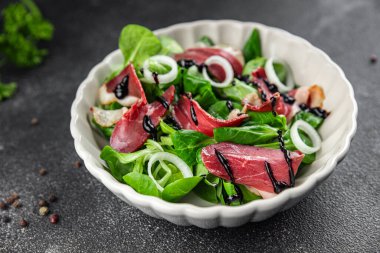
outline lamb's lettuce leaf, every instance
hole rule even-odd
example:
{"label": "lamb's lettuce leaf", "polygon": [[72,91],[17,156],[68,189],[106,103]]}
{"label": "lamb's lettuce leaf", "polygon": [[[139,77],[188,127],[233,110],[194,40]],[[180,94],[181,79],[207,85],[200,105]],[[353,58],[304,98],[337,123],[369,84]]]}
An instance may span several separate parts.
{"label": "lamb's lettuce leaf", "polygon": [[198,184],[202,179],[202,177],[196,176],[193,177],[183,178],[175,181],[165,186],[164,190],[162,193],[162,198],[167,201],[173,202],[177,202],[192,191]]}
{"label": "lamb's lettuce leaf", "polygon": [[207,110],[209,106],[213,104],[218,101],[212,89],[212,87],[210,83],[206,80],[198,76],[190,74],[191,73],[185,73],[183,79],[184,91],[186,92],[190,92],[192,95],[194,100],[196,100],[200,105],[203,109]]}
{"label": "lamb's lettuce leaf", "polygon": [[124,56],[124,63],[127,64],[131,62],[136,66],[141,66],[144,60],[145,60],[151,56],[158,54],[162,48],[160,40],[150,30],[145,27],[138,25],[132,24],[124,27],[121,32],[119,40],[119,47],[122,52]]}
{"label": "lamb's lettuce leaf", "polygon": [[214,137],[217,142],[230,142],[240,144],[251,145],[255,145],[259,144],[266,143],[277,137],[278,136],[277,131],[279,130],[268,125],[262,124],[263,125],[258,125],[239,127],[230,127],[214,128]]}
{"label": "lamb's lettuce leaf", "polygon": [[173,144],[176,154],[190,166],[194,166],[197,162],[196,160],[197,152],[199,149],[216,142],[213,139],[202,133],[196,131],[190,130],[180,130],[175,132],[171,136]]}
{"label": "lamb's lettuce leaf", "polygon": [[261,57],[262,55],[261,45],[260,34],[258,29],[254,29],[245,44],[243,48],[243,53],[245,61],[246,62],[247,62],[257,57]]}
{"label": "lamb's lettuce leaf", "polygon": [[237,79],[234,79],[234,85],[230,86],[226,88],[221,89],[222,94],[227,98],[233,101],[235,101],[239,103],[241,103],[242,99],[249,94],[257,92],[257,90],[251,86],[250,86],[244,82]]}
{"label": "lamb's lettuce leaf", "polygon": [[177,41],[170,37],[165,35],[163,35],[159,37],[162,47],[160,53],[160,54],[165,55],[171,55],[181,53],[183,52],[183,48],[181,47]]}
{"label": "lamb's lettuce leaf", "polygon": [[133,172],[126,174],[123,178],[124,182],[129,185],[137,192],[146,195],[155,196],[159,197],[160,193],[152,179],[147,175],[138,173],[139,172]]}
{"label": "lamb's lettuce leaf", "polygon": [[287,121],[285,116],[283,115],[278,115],[274,116],[271,112],[258,112],[250,111],[246,113],[250,116],[250,120],[243,124],[247,126],[252,125],[263,124],[267,124],[280,129],[283,130],[287,130]]}
{"label": "lamb's lettuce leaf", "polygon": [[[225,100],[221,100],[211,105],[208,109],[208,113],[212,115],[213,117],[221,119],[227,119],[228,116],[230,112],[228,107],[227,106],[227,101]],[[233,102],[232,101],[232,105],[234,109],[242,109],[241,103]]]}

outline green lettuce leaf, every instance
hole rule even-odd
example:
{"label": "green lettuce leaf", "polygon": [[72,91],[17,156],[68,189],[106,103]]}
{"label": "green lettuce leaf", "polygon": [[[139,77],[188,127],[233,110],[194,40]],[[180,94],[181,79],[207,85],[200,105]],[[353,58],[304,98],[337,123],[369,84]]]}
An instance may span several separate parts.
{"label": "green lettuce leaf", "polygon": [[177,202],[192,191],[202,179],[202,177],[197,176],[193,176],[195,177],[183,178],[175,181],[165,186],[164,190],[162,193],[162,198],[167,201],[172,202]]}
{"label": "green lettuce leaf", "polygon": [[160,193],[152,179],[148,176],[144,174],[141,174],[137,172],[133,172],[126,174],[123,178],[124,182],[129,185],[137,192],[141,194],[160,197]]}
{"label": "green lettuce leaf", "polygon": [[247,62],[257,57],[261,57],[262,55],[261,45],[260,36],[258,29],[254,29],[245,44],[243,48],[243,53],[245,61],[246,62]]}
{"label": "green lettuce leaf", "polygon": [[171,134],[172,141],[175,149],[176,154],[190,166],[196,165],[197,161],[197,157],[196,159],[198,149],[199,149],[216,142],[213,139],[199,132],[191,130],[181,130]]}
{"label": "green lettuce leaf", "polygon": [[119,42],[119,47],[122,52],[124,56],[124,60],[125,64],[132,62],[137,66],[141,66],[142,62],[151,56],[158,54],[162,48],[160,40],[154,35],[152,31],[144,27],[139,25],[132,24],[124,27],[120,35]]}
{"label": "green lettuce leaf", "polygon": [[252,145],[260,144],[265,143],[272,140],[278,136],[277,131],[279,130],[268,125],[258,125],[239,127],[230,127],[214,128],[214,137],[217,142],[230,142],[239,144]]}
{"label": "green lettuce leaf", "polygon": [[[215,103],[210,106],[207,111],[209,111],[207,112],[213,116],[213,117],[221,119],[227,119],[228,116],[230,112],[226,104],[227,104],[227,102],[226,100],[222,100]],[[232,101],[233,108],[241,110],[242,108],[241,103],[233,102]]]}

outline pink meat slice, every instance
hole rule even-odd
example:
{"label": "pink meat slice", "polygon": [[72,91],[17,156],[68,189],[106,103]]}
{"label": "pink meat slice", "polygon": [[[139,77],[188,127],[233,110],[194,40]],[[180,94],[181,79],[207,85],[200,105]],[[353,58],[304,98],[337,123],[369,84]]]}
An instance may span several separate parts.
{"label": "pink meat slice", "polygon": [[142,103],[147,103],[147,102],[143,88],[139,79],[138,78],[133,65],[129,64],[116,76],[112,79],[106,83],[107,91],[107,92],[112,93],[116,88],[118,84],[122,81],[124,77],[128,75],[129,79],[128,80],[128,95],[140,98],[144,102]]}
{"label": "pink meat slice", "polygon": [[[280,182],[281,181],[289,185],[290,184],[289,171],[287,163],[281,150],[229,143],[223,142],[224,143],[213,144],[202,149],[201,156],[204,164],[210,173],[226,180],[230,181],[230,178],[223,166],[219,161],[215,153],[215,149],[219,151],[227,160],[231,168],[236,183],[245,185],[257,189],[259,192],[262,191],[270,193],[274,193],[273,185],[268,174],[267,174],[264,161],[267,161],[270,165],[275,179]],[[304,156],[301,152],[297,151],[289,153],[292,163],[292,168],[295,176]]]}
{"label": "pink meat slice", "polygon": [[[212,137],[214,128],[223,127],[228,127],[239,126],[248,116],[247,114],[243,114],[233,119],[227,120],[218,119],[212,116],[200,107],[200,105],[194,100],[190,100],[187,96],[182,96],[178,103],[174,108],[173,115],[176,120],[183,129],[189,129],[204,133],[205,134]],[[193,104],[194,111],[198,122],[197,125],[193,120],[191,114],[191,104]]]}
{"label": "pink meat slice", "polygon": [[[110,140],[110,145],[115,149],[120,152],[128,153],[135,151],[141,147],[146,141],[149,138],[150,134],[144,130],[143,125],[143,120],[145,115],[149,116],[154,126],[158,125],[162,116],[166,113],[167,109],[163,106],[161,102],[156,101],[150,104],[146,104],[141,101],[136,103],[123,115],[122,119],[118,121],[116,125]],[[170,86],[165,92],[162,97],[170,104],[171,104],[174,98],[174,94],[175,90],[174,86]]]}
{"label": "pink meat slice", "polygon": [[[183,53],[175,55],[175,59],[178,60],[186,59],[195,61],[197,64],[201,64],[205,62],[210,56],[217,55],[222,57],[229,61],[236,75],[241,75],[243,67],[239,61],[233,55],[222,49],[212,48],[190,48]],[[214,65],[209,66],[209,70],[213,76],[217,78],[219,81],[223,81],[225,78],[225,73],[222,67],[218,65],[212,64]]]}
{"label": "pink meat slice", "polygon": [[263,90],[267,97],[267,101],[262,104],[261,106],[257,106],[247,105],[248,109],[252,111],[256,111],[260,112],[271,111],[272,109],[270,103],[270,98],[274,96],[277,98],[276,107],[275,111],[279,114],[281,115],[285,115],[286,116],[288,120],[290,120],[292,112],[292,105],[285,103],[283,99],[279,94],[280,93],[271,93],[264,81],[264,79],[268,79],[264,68],[260,67],[252,73],[253,79],[258,85],[261,90],[259,90],[260,94]]}

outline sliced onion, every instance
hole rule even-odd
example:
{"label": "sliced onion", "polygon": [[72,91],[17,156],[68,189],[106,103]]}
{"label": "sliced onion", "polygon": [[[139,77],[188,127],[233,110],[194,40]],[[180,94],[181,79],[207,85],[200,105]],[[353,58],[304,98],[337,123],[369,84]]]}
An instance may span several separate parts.
{"label": "sliced onion", "polygon": [[147,169],[149,177],[152,179],[156,186],[157,186],[158,190],[163,191],[164,189],[157,181],[153,176],[152,173],[152,167],[155,162],[160,161],[167,161],[175,165],[181,172],[184,178],[190,177],[194,176],[189,166],[181,159],[177,156],[173,154],[166,152],[159,152],[152,155],[149,160]]}
{"label": "sliced onion", "polygon": [[108,92],[105,84],[103,84],[100,88],[98,92],[99,102],[104,105],[110,104],[113,102],[117,102],[123,106],[129,107],[135,103],[139,100],[139,98],[134,96],[127,96],[122,99],[117,99],[114,93],[115,92]]}
{"label": "sliced onion", "polygon": [[[306,122],[302,120],[297,120],[293,125],[290,130],[290,136],[293,143],[299,151],[300,151],[305,154],[311,154],[317,152],[321,147],[321,139],[319,135],[315,129],[309,124]],[[305,144],[302,140],[299,134],[298,130],[301,130],[305,132],[310,138],[313,144],[313,148]]]}
{"label": "sliced onion", "polygon": [[131,106],[139,100],[139,98],[134,96],[127,96],[122,99],[117,99],[117,102],[122,105],[125,106],[129,107]]}
{"label": "sliced onion", "polygon": [[120,109],[114,110],[104,110],[100,108],[96,107],[91,107],[91,110],[95,119],[96,123],[103,127],[109,127],[113,125],[120,120],[122,116],[128,109],[124,107]]}
{"label": "sliced onion", "polygon": [[145,61],[143,65],[144,77],[148,82],[152,83],[156,83],[152,73],[149,69],[149,62],[150,60],[158,62],[158,63],[168,65],[171,69],[168,73],[164,74],[158,74],[157,77],[159,83],[167,83],[171,82],[176,79],[178,72],[178,67],[176,61],[172,58],[168,56],[162,55],[158,55],[151,57]]}
{"label": "sliced onion", "polygon": [[100,88],[98,92],[98,96],[100,104],[109,104],[113,102],[117,101],[117,99],[113,92],[108,92],[105,84],[103,84]]}
{"label": "sliced onion", "polygon": [[224,69],[225,73],[225,80],[221,83],[213,81],[209,76],[206,68],[203,68],[203,72],[202,73],[204,78],[211,83],[212,86],[220,88],[224,88],[230,86],[234,76],[234,72],[232,67],[230,63],[224,58],[220,56],[215,55],[206,59],[204,63],[208,66],[212,65],[213,64],[219,65]]}
{"label": "sliced onion", "polygon": [[[265,66],[265,70],[267,77],[270,82],[275,84],[278,88],[280,92],[285,92],[289,91],[293,89],[295,85],[294,80],[291,69],[290,68],[287,63],[279,59],[277,59],[269,58],[266,62]],[[285,68],[287,72],[286,81],[286,85],[281,82],[278,77],[273,66],[274,62],[279,63],[281,63]]]}

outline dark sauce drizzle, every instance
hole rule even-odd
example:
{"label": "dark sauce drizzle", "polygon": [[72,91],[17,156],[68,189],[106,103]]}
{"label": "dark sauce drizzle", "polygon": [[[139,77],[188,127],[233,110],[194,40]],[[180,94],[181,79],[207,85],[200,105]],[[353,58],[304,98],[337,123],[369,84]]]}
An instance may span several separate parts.
{"label": "dark sauce drizzle", "polygon": [[273,96],[270,98],[271,102],[272,112],[273,116],[277,116],[276,110],[275,112],[277,99],[275,96]]}
{"label": "dark sauce drizzle", "polygon": [[282,131],[280,130],[278,130],[278,138],[280,146],[280,150],[283,152],[285,160],[286,160],[288,166],[290,182],[290,187],[294,187],[295,183],[295,177],[292,166],[292,160],[291,160],[289,151],[285,148],[284,139],[283,141]]}
{"label": "dark sauce drizzle", "polygon": [[302,111],[308,112],[313,114],[318,117],[325,119],[330,113],[323,109],[318,107],[311,108],[309,107],[305,104],[300,104],[299,106]]}
{"label": "dark sauce drizzle", "polygon": [[156,84],[159,84],[158,75],[158,73],[156,72],[152,72],[152,75],[154,80]]}
{"label": "dark sauce drizzle", "polygon": [[152,139],[156,141],[157,139],[157,130],[154,125],[151,119],[148,115],[145,115],[143,119],[143,129],[152,136]]}
{"label": "dark sauce drizzle", "polygon": [[169,104],[166,99],[162,96],[158,96],[157,98],[159,102],[163,105],[165,109],[169,109]]}
{"label": "dark sauce drizzle", "polygon": [[271,164],[266,161],[264,161],[265,165],[265,168],[268,175],[270,179],[274,189],[274,192],[278,194],[279,193],[283,190],[290,187],[284,182],[276,180],[273,174],[273,172],[270,165]]}
{"label": "dark sauce drizzle", "polygon": [[114,91],[116,98],[121,99],[122,99],[128,95],[128,89],[129,75],[126,75],[122,80],[116,87]]}
{"label": "dark sauce drizzle", "polygon": [[266,79],[263,79],[264,82],[271,93],[275,93],[279,91],[278,90],[277,86],[271,83]]}
{"label": "dark sauce drizzle", "polygon": [[197,115],[196,115],[192,100],[190,102],[190,111],[191,117],[193,121],[195,124],[196,125],[198,125]]}
{"label": "dark sauce drizzle", "polygon": [[231,101],[229,100],[227,100],[226,103],[226,105],[229,111],[231,112],[234,108],[234,107]]}
{"label": "dark sauce drizzle", "polygon": [[283,96],[283,101],[288,104],[292,104],[291,105],[295,103],[295,98],[291,96],[287,95],[289,94],[281,93],[282,98]]}
{"label": "dark sauce drizzle", "polygon": [[168,115],[164,120],[164,122],[170,125],[176,130],[181,130],[181,128],[179,124],[172,115]]}
{"label": "dark sauce drizzle", "polygon": [[205,68],[208,68],[206,67],[208,66],[203,63],[201,64],[197,64],[194,60],[188,59],[182,59],[178,61],[177,60],[177,64],[182,67],[187,69],[193,66],[195,66],[197,67],[199,72],[203,72],[201,71]]}
{"label": "dark sauce drizzle", "polygon": [[243,197],[242,193],[240,189],[235,183],[235,179],[232,172],[231,168],[227,159],[216,149],[214,149],[219,162],[220,162],[227,173],[231,181],[231,182],[234,186],[236,193],[235,195],[225,197],[225,200],[228,204],[236,200],[242,201]]}
{"label": "dark sauce drizzle", "polygon": [[267,97],[265,92],[261,89],[260,90],[260,95],[263,102],[267,101]]}

